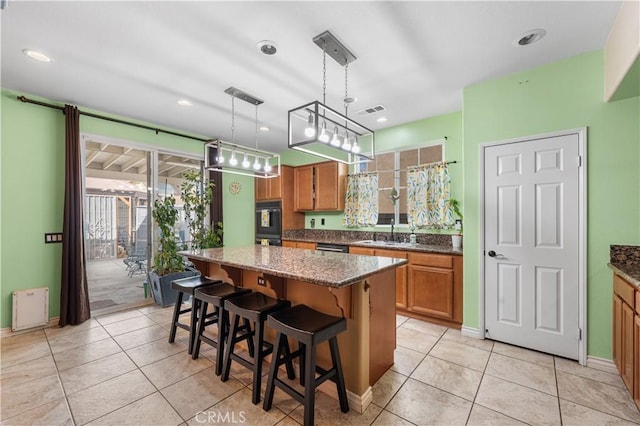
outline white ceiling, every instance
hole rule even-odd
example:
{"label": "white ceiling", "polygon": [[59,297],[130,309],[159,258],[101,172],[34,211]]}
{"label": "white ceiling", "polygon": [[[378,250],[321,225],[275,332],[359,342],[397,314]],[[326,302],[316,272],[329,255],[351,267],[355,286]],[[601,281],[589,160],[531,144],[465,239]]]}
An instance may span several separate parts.
{"label": "white ceiling", "polygon": [[[350,113],[381,103],[388,111],[357,120],[373,130],[461,109],[463,87],[603,47],[621,2],[617,1],[527,2],[227,2],[26,2],[13,0],[0,12],[2,31],[2,87],[208,136],[231,139],[231,98],[222,91],[232,85],[266,101],[259,109],[260,122],[272,129],[260,135],[260,148],[279,151],[286,149],[287,111],[315,99],[322,100],[322,51],[311,38],[329,29],[359,58],[349,66],[349,94],[359,99],[350,109]],[[254,106],[236,101],[236,141],[252,147],[254,141]],[[344,91],[344,69],[328,57],[327,105],[341,110]],[[516,48],[512,42],[528,30],[543,27],[548,35],[536,44]],[[266,38],[279,44],[278,54],[266,57],[257,50],[256,43]],[[39,50],[53,57],[53,63],[39,63],[21,54],[24,48]],[[176,105],[179,98],[189,99],[194,105],[188,108]],[[383,114],[389,121],[381,125],[374,120]]]}

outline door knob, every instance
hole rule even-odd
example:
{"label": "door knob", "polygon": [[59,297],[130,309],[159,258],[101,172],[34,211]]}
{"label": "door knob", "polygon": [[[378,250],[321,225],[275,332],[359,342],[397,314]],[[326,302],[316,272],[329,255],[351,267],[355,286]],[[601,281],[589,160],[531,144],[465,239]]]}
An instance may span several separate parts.
{"label": "door knob", "polygon": [[503,255],[495,252],[496,251],[490,250],[487,254],[491,257],[503,257]]}

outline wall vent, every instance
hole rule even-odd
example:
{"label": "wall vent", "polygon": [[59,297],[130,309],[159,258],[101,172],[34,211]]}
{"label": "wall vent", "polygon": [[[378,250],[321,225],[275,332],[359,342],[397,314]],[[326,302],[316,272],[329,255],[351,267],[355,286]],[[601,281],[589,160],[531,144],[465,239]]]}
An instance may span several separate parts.
{"label": "wall vent", "polygon": [[369,107],[361,110],[356,113],[360,116],[365,116],[384,111],[387,109],[382,105],[377,105],[375,106]]}
{"label": "wall vent", "polygon": [[45,287],[13,292],[13,306],[12,331],[17,331],[31,328],[39,326],[47,325],[49,318],[49,289]]}

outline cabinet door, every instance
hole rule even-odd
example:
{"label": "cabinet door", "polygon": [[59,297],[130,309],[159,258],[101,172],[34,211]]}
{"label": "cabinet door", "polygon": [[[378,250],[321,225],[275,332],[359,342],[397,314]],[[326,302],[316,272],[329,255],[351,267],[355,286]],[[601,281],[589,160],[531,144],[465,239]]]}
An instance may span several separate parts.
{"label": "cabinet door", "polygon": [[269,194],[268,195],[269,199],[282,199],[281,176],[273,178],[267,179],[261,179],[267,181],[268,190]]}
{"label": "cabinet door", "polygon": [[640,407],[640,316],[636,314],[634,317],[633,333],[634,335],[634,354],[633,358],[634,370],[634,390],[633,394],[636,405]]}
{"label": "cabinet door", "polygon": [[613,359],[617,369],[622,374],[622,303],[623,305],[622,299],[614,294],[613,299]]}
{"label": "cabinet door", "polygon": [[410,264],[408,270],[408,309],[412,311],[446,319],[454,319],[454,274],[453,270]]}
{"label": "cabinet door", "polygon": [[315,210],[325,211],[338,210],[344,209],[344,196],[341,201],[338,195],[345,193],[339,190],[340,181],[338,171],[338,163],[334,162],[320,163],[315,166],[316,191]]}
{"label": "cabinet door", "polygon": [[634,348],[633,344],[635,315],[633,309],[625,303],[622,303],[622,369],[621,374],[622,378],[630,392],[633,393],[633,368],[634,364],[633,360]]}
{"label": "cabinet door", "polygon": [[296,242],[292,241],[283,240],[282,243],[282,247],[286,247],[295,248],[296,246]]}
{"label": "cabinet door", "polygon": [[255,178],[255,197],[256,201],[263,201],[269,199],[269,190],[268,181],[272,179],[267,179]]}
{"label": "cabinet door", "polygon": [[[396,306],[405,309],[407,308],[407,273],[408,269],[406,264],[396,269]],[[375,249],[375,256],[380,256],[407,259],[407,252],[395,250]]]}
{"label": "cabinet door", "polygon": [[374,254],[374,250],[370,248],[360,247],[354,246],[350,246],[349,249],[349,254],[366,255],[373,256]]}
{"label": "cabinet door", "polygon": [[309,211],[314,209],[313,184],[313,166],[302,166],[300,167],[296,167],[294,171],[294,211]]}
{"label": "cabinet door", "polygon": [[306,249],[315,250],[316,248],[316,243],[310,242],[297,242],[296,245],[296,247],[302,249]]}

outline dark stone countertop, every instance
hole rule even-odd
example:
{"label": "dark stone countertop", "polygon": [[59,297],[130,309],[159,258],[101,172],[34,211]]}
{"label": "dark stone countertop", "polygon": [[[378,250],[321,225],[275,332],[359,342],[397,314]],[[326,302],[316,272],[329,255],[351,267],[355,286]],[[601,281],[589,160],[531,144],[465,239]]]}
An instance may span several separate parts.
{"label": "dark stone countertop", "polygon": [[619,275],[633,285],[640,289],[640,264],[609,263],[608,265],[615,273]]}
{"label": "dark stone countertop", "polygon": [[351,285],[368,277],[387,270],[396,268],[407,263],[408,260],[374,256],[368,256],[283,247],[254,245],[254,246],[207,249],[198,252],[184,251],[179,253],[193,259],[260,272],[277,276],[329,287],[339,288]]}
{"label": "dark stone countertop", "polygon": [[418,243],[414,244],[406,243],[391,243],[384,241],[358,240],[350,240],[326,238],[319,238],[291,237],[287,238],[283,237],[283,240],[301,242],[305,242],[333,244],[362,247],[403,251],[455,255],[463,255],[462,249],[455,249],[451,246]]}

